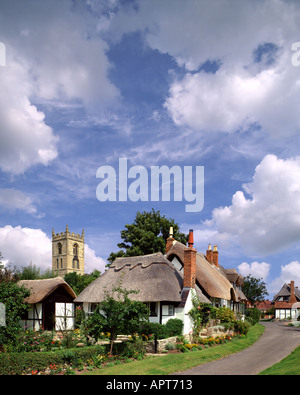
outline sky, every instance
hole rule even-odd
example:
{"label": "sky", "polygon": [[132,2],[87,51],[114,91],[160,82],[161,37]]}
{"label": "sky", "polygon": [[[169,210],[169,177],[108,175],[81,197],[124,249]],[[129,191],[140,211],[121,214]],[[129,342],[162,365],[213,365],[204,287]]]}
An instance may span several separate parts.
{"label": "sky", "polygon": [[[292,280],[300,287],[300,3],[292,0],[96,0],[0,0],[0,249],[4,262],[20,268],[32,263],[43,271],[51,268],[51,233],[65,231],[67,223],[71,232],[85,232],[85,272],[97,269],[104,272],[109,254],[119,250],[120,231],[133,222],[137,212],[157,210],[168,218],[173,218],[183,232],[193,229],[196,250],[205,253],[209,243],[218,246],[220,264],[226,268],[234,268],[244,276],[249,274],[266,282],[270,300],[284,283]],[[160,192],[153,193],[152,169],[176,169],[183,185],[161,179]],[[163,189],[170,186],[170,194],[163,197]]]}

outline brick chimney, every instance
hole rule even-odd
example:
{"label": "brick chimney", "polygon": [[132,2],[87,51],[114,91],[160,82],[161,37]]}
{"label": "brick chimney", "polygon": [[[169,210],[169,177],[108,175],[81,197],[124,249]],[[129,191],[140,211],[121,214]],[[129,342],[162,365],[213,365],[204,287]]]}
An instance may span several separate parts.
{"label": "brick chimney", "polygon": [[296,303],[297,301],[295,294],[295,292],[294,281],[291,281],[290,285],[290,289],[291,293],[289,301],[291,303]]}
{"label": "brick chimney", "polygon": [[217,268],[218,266],[218,254],[217,245],[214,245],[213,254],[213,263]]}
{"label": "brick chimney", "polygon": [[173,234],[173,227],[170,227],[169,233],[169,237],[167,238],[166,249],[166,254],[168,253],[172,246],[174,241]]}
{"label": "brick chimney", "polygon": [[207,261],[211,264],[213,264],[213,253],[212,248],[210,243],[208,246],[208,251],[207,249],[206,255]]}
{"label": "brick chimney", "polygon": [[197,251],[193,247],[194,242],[193,237],[193,230],[190,230],[189,233],[188,243],[188,247],[184,250],[184,271],[183,288],[195,288],[196,276],[196,255]]}

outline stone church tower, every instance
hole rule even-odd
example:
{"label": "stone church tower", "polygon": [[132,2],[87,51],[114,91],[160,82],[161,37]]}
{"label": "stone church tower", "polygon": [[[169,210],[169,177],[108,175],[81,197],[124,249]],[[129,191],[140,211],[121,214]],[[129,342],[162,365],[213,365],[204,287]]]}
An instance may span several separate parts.
{"label": "stone church tower", "polygon": [[81,236],[78,234],[70,233],[67,224],[65,232],[58,233],[54,234],[54,228],[52,231],[52,270],[60,276],[64,276],[66,274],[71,272],[75,272],[79,274],[84,274],[84,230],[82,230]]}

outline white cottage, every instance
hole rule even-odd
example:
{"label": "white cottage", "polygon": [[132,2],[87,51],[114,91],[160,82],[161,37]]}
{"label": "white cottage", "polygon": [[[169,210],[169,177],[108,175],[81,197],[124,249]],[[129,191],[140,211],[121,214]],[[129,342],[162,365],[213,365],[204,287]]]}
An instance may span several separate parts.
{"label": "white cottage", "polygon": [[165,323],[171,318],[180,318],[184,323],[184,334],[188,334],[192,329],[192,324],[191,319],[188,313],[192,307],[192,294],[195,293],[203,303],[211,303],[195,283],[196,251],[193,247],[192,232],[190,230],[189,246],[184,248],[185,271],[184,275],[161,253],[140,256],[117,258],[104,273],[80,293],[75,300],[76,303],[82,303],[85,313],[92,313],[98,304],[105,299],[106,292],[112,293],[113,288],[120,284],[123,289],[132,290],[137,290],[140,292],[131,295],[131,299],[141,301],[147,304],[150,310],[150,314],[149,318],[150,322]]}
{"label": "white cottage", "polygon": [[33,280],[22,280],[18,282],[19,285],[28,288],[31,292],[29,297],[25,300],[31,307],[29,311],[22,317],[21,324],[24,328],[38,330],[42,329],[49,330],[69,330],[74,329],[75,319],[74,298],[75,300],[76,295],[72,288],[60,277],[54,277],[56,278]]}

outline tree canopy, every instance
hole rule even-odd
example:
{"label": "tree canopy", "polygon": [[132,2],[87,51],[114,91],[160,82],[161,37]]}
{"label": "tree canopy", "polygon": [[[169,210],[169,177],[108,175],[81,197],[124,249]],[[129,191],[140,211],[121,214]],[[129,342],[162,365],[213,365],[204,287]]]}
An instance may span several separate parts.
{"label": "tree canopy", "polygon": [[168,219],[158,211],[153,210],[148,212],[137,213],[133,223],[125,225],[125,229],[121,231],[121,237],[124,241],[117,244],[120,249],[117,253],[112,252],[107,260],[112,264],[116,257],[145,255],[158,252],[165,254],[166,241],[169,235],[169,230],[172,225],[173,229],[173,234],[175,239],[185,244],[186,244],[188,236],[180,232],[179,226],[174,219]]}
{"label": "tree canopy", "polygon": [[249,275],[244,278],[244,282],[243,291],[245,295],[251,304],[254,306],[258,303],[262,302],[268,294],[267,290],[266,285],[262,278],[258,279],[253,277]]}

